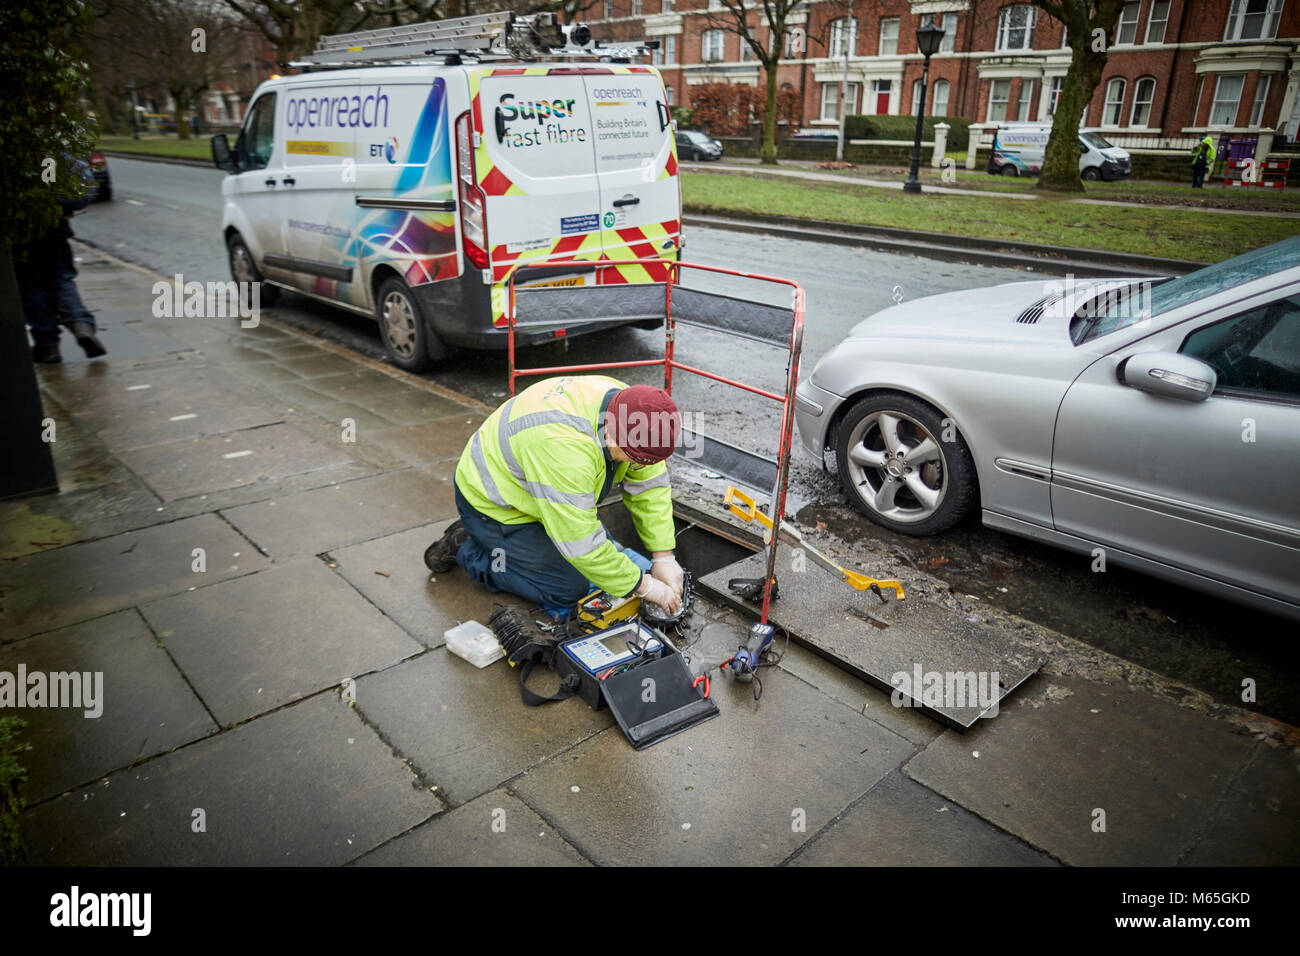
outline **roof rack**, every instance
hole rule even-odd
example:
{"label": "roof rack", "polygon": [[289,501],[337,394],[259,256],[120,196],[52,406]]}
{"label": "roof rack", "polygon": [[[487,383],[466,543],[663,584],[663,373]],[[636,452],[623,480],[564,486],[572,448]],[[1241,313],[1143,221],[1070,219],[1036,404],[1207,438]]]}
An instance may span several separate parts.
{"label": "roof rack", "polygon": [[348,66],[422,60],[433,57],[466,55],[479,59],[535,59],[541,57],[580,57],[623,60],[646,55],[658,47],[658,40],[617,47],[604,47],[592,40],[589,28],[580,23],[562,26],[553,12],[519,16],[510,10],[400,26],[322,36],[308,59],[291,62],[289,66],[312,67]]}

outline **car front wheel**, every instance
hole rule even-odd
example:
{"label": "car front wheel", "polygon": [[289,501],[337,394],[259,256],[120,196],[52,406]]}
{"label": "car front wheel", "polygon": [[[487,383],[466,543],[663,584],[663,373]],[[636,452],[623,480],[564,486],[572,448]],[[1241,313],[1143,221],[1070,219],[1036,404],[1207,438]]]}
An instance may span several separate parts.
{"label": "car front wheel", "polygon": [[928,405],[907,395],[883,393],[865,397],[850,408],[839,426],[836,451],[840,483],[854,505],[875,522],[891,530],[913,536],[924,536],[946,531],[964,518],[976,501],[976,475],[969,450],[957,431],[955,424]]}
{"label": "car front wheel", "polygon": [[[259,305],[273,306],[280,297],[280,289],[264,282],[250,250],[241,236],[235,232],[228,241],[228,251],[231,274],[236,281],[249,287],[255,284],[259,285]],[[241,299],[243,294],[241,287]]]}
{"label": "car front wheel", "polygon": [[407,284],[396,276],[389,276],[380,286],[377,303],[377,317],[382,340],[389,358],[397,366],[407,371],[418,372],[428,369],[433,363],[428,346],[430,335],[418,302]]}

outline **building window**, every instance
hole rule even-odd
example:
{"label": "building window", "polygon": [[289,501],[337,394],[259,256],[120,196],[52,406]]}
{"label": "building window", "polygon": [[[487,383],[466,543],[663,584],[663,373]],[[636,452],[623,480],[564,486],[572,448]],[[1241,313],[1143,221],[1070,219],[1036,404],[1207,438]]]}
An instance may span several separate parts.
{"label": "building window", "polygon": [[1153,0],[1150,12],[1145,40],[1146,44],[1156,44],[1163,43],[1166,31],[1169,14],[1170,0]]}
{"label": "building window", "polygon": [[881,18],[880,24],[879,55],[896,55],[898,51],[898,43],[900,19],[896,18]]}
{"label": "building window", "polygon": [[991,80],[987,117],[987,121],[1006,121],[1007,115],[1011,81],[1007,79]]}
{"label": "building window", "polygon": [[661,13],[670,13],[674,11],[674,0],[662,0],[661,9]]}
{"label": "building window", "polygon": [[[822,84],[821,106],[820,119],[828,121],[837,121],[839,117],[838,108],[839,82]],[[846,116],[855,112],[858,95],[858,83],[847,83],[845,89],[845,104]]]}
{"label": "building window", "polygon": [[955,49],[955,40],[958,29],[958,18],[956,14],[950,14],[935,15],[932,19],[935,25],[942,27],[944,33],[938,53],[952,53]]}
{"label": "building window", "polygon": [[667,105],[671,107],[675,105],[675,98],[674,87],[670,85],[665,87],[666,98],[667,100]]}
{"label": "building window", "polygon": [[659,37],[660,47],[653,54],[653,64],[658,65],[672,65],[676,63],[676,42],[677,38],[674,34]]}
{"label": "building window", "polygon": [[1026,4],[1018,4],[1003,8],[1000,14],[996,50],[1027,50],[1033,47],[1033,35],[1036,18],[1036,9]]}
{"label": "building window", "polygon": [[1223,74],[1218,77],[1208,125],[1217,126],[1232,126],[1236,122],[1244,80],[1244,74]]}
{"label": "building window", "polygon": [[1016,118],[1020,121],[1025,121],[1029,120],[1033,94],[1036,84],[1035,80],[1029,79],[1022,79],[1021,84],[1020,96],[1018,101]]}
{"label": "building window", "polygon": [[1131,45],[1135,42],[1137,33],[1137,25],[1141,2],[1127,2],[1121,10],[1117,25],[1115,43],[1117,45]]}
{"label": "building window", "polygon": [[604,0],[603,5],[603,15],[604,19],[611,19],[613,16],[613,0]]}
{"label": "building window", "polygon": [[919,112],[922,87],[922,81],[918,79],[913,83],[912,92],[912,104],[910,114],[914,116]]}
{"label": "building window", "polygon": [[1047,117],[1053,117],[1056,111],[1063,87],[1064,76],[1053,76],[1051,81],[1047,106]]}
{"label": "building window", "polygon": [[753,60],[755,57],[751,46],[744,37],[739,37],[739,55],[738,59],[742,62]]}
{"label": "building window", "polygon": [[721,0],[709,0],[708,5],[708,9],[713,10],[717,10],[722,8]]}
{"label": "building window", "polygon": [[1224,39],[1229,40],[1258,39],[1271,39],[1275,37],[1283,0],[1233,0],[1229,13]]}
{"label": "building window", "polygon": [[1255,93],[1248,126],[1259,127],[1262,122],[1264,109],[1271,84],[1271,75],[1265,74],[1260,76]]}
{"label": "building window", "polygon": [[801,27],[796,26],[789,29],[785,36],[784,49],[784,56],[787,58],[798,58],[803,51],[804,32]]}
{"label": "building window", "polygon": [[631,0],[631,16],[642,16],[642,7],[643,5],[642,0]]}
{"label": "building window", "polygon": [[702,53],[701,58],[703,62],[715,62],[723,60],[725,36],[724,31],[720,29],[711,29],[705,31],[702,36]]}
{"label": "building window", "polygon": [[1156,84],[1154,78],[1147,77],[1138,80],[1135,90],[1134,98],[1130,120],[1130,126],[1147,128]]}
{"label": "building window", "polygon": [[948,80],[938,80],[933,84],[931,116],[948,116],[949,93],[950,87]]}
{"label": "building window", "polygon": [[857,36],[857,19],[840,18],[831,22],[830,26],[828,48],[828,56],[832,58],[839,58],[856,54]]}
{"label": "building window", "polygon": [[1119,126],[1121,122],[1123,103],[1127,85],[1125,80],[1121,78],[1114,78],[1107,84],[1105,101],[1102,118],[1102,126]]}

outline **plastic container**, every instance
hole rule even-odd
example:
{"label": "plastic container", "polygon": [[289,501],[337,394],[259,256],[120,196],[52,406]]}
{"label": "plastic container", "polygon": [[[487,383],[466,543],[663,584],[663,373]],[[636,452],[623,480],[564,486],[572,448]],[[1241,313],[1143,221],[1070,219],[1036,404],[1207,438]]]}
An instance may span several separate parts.
{"label": "plastic container", "polygon": [[479,668],[483,668],[504,657],[504,653],[492,631],[482,623],[470,620],[445,631],[444,636],[449,651]]}

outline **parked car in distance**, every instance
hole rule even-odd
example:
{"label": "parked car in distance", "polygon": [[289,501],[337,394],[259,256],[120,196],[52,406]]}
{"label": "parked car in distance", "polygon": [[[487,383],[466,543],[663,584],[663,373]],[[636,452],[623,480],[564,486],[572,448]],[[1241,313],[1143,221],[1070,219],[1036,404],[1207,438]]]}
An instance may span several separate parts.
{"label": "parked car in distance", "polygon": [[898,533],[926,535],[942,532],[978,509],[985,525],[1085,553],[1101,548],[1109,561],[1300,620],[1300,236],[1170,280],[1029,281],[934,296],[885,309],[862,322],[824,356],[798,390],[796,420],[803,445],[826,466],[833,466],[853,504],[873,521]]}
{"label": "parked car in distance", "polygon": [[90,170],[95,180],[97,189],[94,201],[108,201],[112,199],[112,185],[106,158],[101,152],[92,152],[89,157]]}
{"label": "parked car in distance", "polygon": [[718,141],[697,130],[679,130],[676,134],[676,142],[679,158],[697,161],[706,160],[719,160],[723,154],[723,145]]}
{"label": "parked car in distance", "polygon": [[[996,130],[987,168],[988,173],[1014,176],[1039,174],[1043,163],[1052,125],[1048,123],[1008,124]],[[1087,181],[1112,181],[1127,178],[1131,173],[1131,156],[1127,151],[1110,143],[1101,134],[1094,131],[1082,130],[1079,134],[1080,159],[1079,164],[1081,178]]]}

